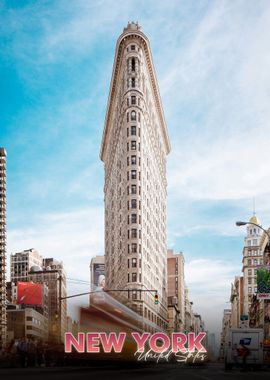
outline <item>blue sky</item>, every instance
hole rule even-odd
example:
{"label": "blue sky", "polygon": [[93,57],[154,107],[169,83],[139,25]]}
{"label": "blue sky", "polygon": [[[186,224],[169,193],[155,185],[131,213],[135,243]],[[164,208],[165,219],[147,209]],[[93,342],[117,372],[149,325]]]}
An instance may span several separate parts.
{"label": "blue sky", "polygon": [[[269,163],[270,119],[269,101],[270,93],[270,5],[268,1],[172,1],[165,3],[161,1],[13,1],[0,1],[1,94],[0,144],[8,151],[8,253],[32,247],[37,249],[45,256],[53,256],[64,261],[69,277],[89,280],[88,268],[91,257],[103,252],[103,166],[99,159],[99,154],[116,41],[128,21],[139,21],[150,41],[172,147],[168,160],[168,246],[184,253],[186,261],[186,279],[195,310],[204,316],[209,328],[220,326],[221,313],[229,298],[230,284],[234,276],[241,273],[241,252],[245,230],[234,227],[235,220],[249,218],[252,213],[252,197],[256,198],[257,213],[266,228],[270,223],[270,167]],[[209,312],[214,307],[218,312],[209,318]]]}

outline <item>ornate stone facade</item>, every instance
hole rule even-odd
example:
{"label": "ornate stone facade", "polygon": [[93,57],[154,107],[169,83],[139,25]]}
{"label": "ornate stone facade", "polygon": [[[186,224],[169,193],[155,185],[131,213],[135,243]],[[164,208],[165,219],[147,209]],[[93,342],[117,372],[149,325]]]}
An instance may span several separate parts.
{"label": "ornate stone facade", "polygon": [[[148,39],[137,24],[129,23],[120,36],[117,43],[100,156],[105,168],[105,253],[106,289],[133,289],[128,293],[115,293],[115,296],[145,318],[154,328],[166,329],[167,321],[167,294],[166,289],[167,267],[166,228],[166,157],[170,150],[170,145]],[[154,305],[154,293],[136,291],[136,289],[150,289],[157,290],[159,297],[159,305]]]}

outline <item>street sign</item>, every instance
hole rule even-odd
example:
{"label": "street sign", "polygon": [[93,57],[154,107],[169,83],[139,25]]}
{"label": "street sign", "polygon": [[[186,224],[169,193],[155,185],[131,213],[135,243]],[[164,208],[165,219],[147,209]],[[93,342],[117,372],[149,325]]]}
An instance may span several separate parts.
{"label": "street sign", "polygon": [[269,300],[270,298],[270,293],[257,293],[257,299],[264,300]]}

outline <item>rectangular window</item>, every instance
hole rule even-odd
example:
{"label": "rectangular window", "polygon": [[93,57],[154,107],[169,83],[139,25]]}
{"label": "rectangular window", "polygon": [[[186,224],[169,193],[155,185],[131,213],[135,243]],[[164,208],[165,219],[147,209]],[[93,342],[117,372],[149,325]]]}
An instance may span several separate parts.
{"label": "rectangular window", "polygon": [[136,194],[136,185],[131,185],[131,194]]}
{"label": "rectangular window", "polygon": [[131,150],[136,150],[136,141],[131,141]]}
{"label": "rectangular window", "polygon": [[136,96],[131,96],[131,103],[132,105],[136,105]]}
{"label": "rectangular window", "polygon": [[132,229],[131,232],[131,238],[137,238],[137,229]]}
{"label": "rectangular window", "polygon": [[252,293],[252,288],[250,287],[248,287],[248,293]]}
{"label": "rectangular window", "polygon": [[127,128],[127,138],[129,135],[129,128]]}
{"label": "rectangular window", "polygon": [[133,154],[131,157],[131,165],[136,165],[136,160],[137,162],[136,158],[135,154],[134,156]]}
{"label": "rectangular window", "polygon": [[132,282],[136,282],[137,280],[137,273],[132,273]]}
{"label": "rectangular window", "polygon": [[136,126],[131,126],[131,135],[134,136],[135,135],[136,137]]}
{"label": "rectangular window", "polygon": [[135,51],[133,50],[135,50],[135,45],[131,45],[131,50]]}
{"label": "rectangular window", "polygon": [[129,171],[127,171],[127,180],[129,180]]}
{"label": "rectangular window", "polygon": [[131,202],[131,207],[132,209],[136,209],[137,207],[137,200],[136,199],[132,199]]}
{"label": "rectangular window", "polygon": [[127,157],[127,166],[129,166],[129,157]]}
{"label": "rectangular window", "polygon": [[250,268],[248,271],[248,275],[252,275],[252,270]]}
{"label": "rectangular window", "polygon": [[[132,291],[132,298],[133,300],[137,299],[137,292],[136,291]],[[136,280],[135,279],[135,281],[136,281]]]}
{"label": "rectangular window", "polygon": [[131,214],[131,223],[137,223],[137,214]]}
{"label": "rectangular window", "polygon": [[131,85],[132,88],[135,88],[135,78],[132,78]]}
{"label": "rectangular window", "polygon": [[136,171],[137,170],[131,170],[131,179],[136,179],[137,176]]}

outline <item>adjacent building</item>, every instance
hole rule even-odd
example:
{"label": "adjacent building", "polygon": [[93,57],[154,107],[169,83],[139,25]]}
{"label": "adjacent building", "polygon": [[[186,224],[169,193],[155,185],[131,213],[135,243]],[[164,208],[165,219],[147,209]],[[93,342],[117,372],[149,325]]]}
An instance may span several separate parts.
{"label": "adjacent building", "polygon": [[[154,324],[158,330],[165,330],[167,326],[167,298],[166,283],[167,279],[166,212],[167,181],[166,176],[166,157],[170,151],[170,144],[155,71],[149,41],[139,25],[132,22],[124,29],[117,42],[100,156],[104,163],[105,175],[104,193],[105,207],[105,265],[106,287],[110,289],[130,289],[129,293],[115,293],[115,297]],[[138,290],[157,290],[159,297],[159,304],[155,306],[153,293]]]}
{"label": "adjacent building", "polygon": [[174,253],[170,248],[167,252],[167,281],[168,303],[168,332],[170,333],[174,331],[184,331],[185,327],[185,291],[184,268],[184,256],[182,252],[178,253]]}
{"label": "adjacent building", "polygon": [[63,265],[63,263],[58,261],[53,258],[44,258],[42,268],[35,266],[33,266],[29,272],[28,277],[29,281],[33,281],[35,283],[45,284],[48,289],[48,304],[49,336],[48,335],[49,341],[58,342],[60,337],[62,342],[64,339],[64,334],[67,330],[67,299],[60,299],[67,296],[66,281],[66,274]]}
{"label": "adjacent building", "polygon": [[[257,271],[258,267],[263,265],[264,262],[263,253],[260,246],[261,244],[262,230],[258,227],[249,223],[247,226],[247,234],[245,238],[245,244],[243,250],[242,270],[243,274],[243,314],[249,316],[249,310],[251,305],[253,294],[257,293]],[[255,214],[248,220],[252,223],[257,224],[261,226],[261,222]]]}
{"label": "adjacent building", "polygon": [[225,346],[225,341],[228,331],[231,327],[231,309],[224,309],[223,314],[222,325],[222,329],[220,337],[220,349],[219,358],[220,360],[224,360],[224,356],[225,350],[224,352]]}
{"label": "adjacent building", "polygon": [[99,255],[92,258],[90,264],[90,279],[91,287],[94,291],[95,287],[97,287],[102,285],[103,288],[105,285],[105,259],[104,255]]}
{"label": "adjacent building", "polygon": [[7,309],[7,328],[8,342],[14,339],[18,339],[27,338],[33,339],[37,341],[47,341],[48,337],[48,319],[44,315],[32,308],[23,309],[13,306],[15,307]]}
{"label": "adjacent building", "polygon": [[31,248],[23,251],[11,254],[10,266],[10,272],[11,282],[17,283],[19,281],[28,281],[28,273],[32,267],[36,266],[41,268],[43,259],[39,252],[35,248]]}
{"label": "adjacent building", "polygon": [[0,148],[0,333],[1,331],[0,340],[0,349],[5,345],[6,341],[7,325],[6,302],[6,152],[4,148]]}
{"label": "adjacent building", "polygon": [[236,276],[234,282],[231,287],[231,294],[230,298],[231,306],[231,324],[232,328],[237,328],[242,327],[243,323],[246,321],[245,316],[243,311],[244,299],[243,286],[244,280],[243,276]]}

